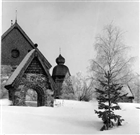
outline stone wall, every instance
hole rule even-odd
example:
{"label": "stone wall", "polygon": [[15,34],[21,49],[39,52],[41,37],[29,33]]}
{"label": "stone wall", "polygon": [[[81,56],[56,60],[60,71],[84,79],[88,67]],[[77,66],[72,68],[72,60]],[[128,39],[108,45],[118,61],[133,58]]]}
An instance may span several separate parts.
{"label": "stone wall", "polygon": [[50,84],[48,79],[45,75],[41,74],[38,74],[26,73],[22,78],[18,86],[15,91],[14,96],[14,100],[13,104],[16,105],[22,106],[26,106],[25,102],[26,94],[28,89],[32,89],[36,91],[38,96],[37,103],[38,101],[38,106],[53,106],[53,102],[54,100],[53,95],[53,91],[51,89]]}

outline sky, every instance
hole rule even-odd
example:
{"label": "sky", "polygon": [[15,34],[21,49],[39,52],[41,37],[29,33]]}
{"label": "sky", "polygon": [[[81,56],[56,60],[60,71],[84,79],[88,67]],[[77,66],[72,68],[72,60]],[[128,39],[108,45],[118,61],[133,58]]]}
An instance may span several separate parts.
{"label": "sky", "polygon": [[16,15],[16,9],[17,11],[17,21],[18,23],[33,42],[38,44],[38,48],[43,54],[52,66],[50,72],[51,74],[53,68],[56,64],[55,60],[59,55],[61,47],[61,54],[65,59],[65,65],[69,68],[71,75],[75,75],[77,72],[81,72],[86,75],[88,74],[88,68],[90,65],[90,60],[95,58],[95,53],[94,48],[95,38],[97,35],[102,33],[104,26],[110,24],[111,22],[125,32],[124,37],[124,43],[132,48],[129,50],[128,55],[137,57],[133,66],[134,72],[138,72],[139,62],[139,10],[139,6],[138,2],[117,2],[113,1],[108,2],[82,1],[48,1],[21,1],[21,0],[9,2],[4,0],[2,4],[2,35],[11,25],[11,20],[15,21]]}

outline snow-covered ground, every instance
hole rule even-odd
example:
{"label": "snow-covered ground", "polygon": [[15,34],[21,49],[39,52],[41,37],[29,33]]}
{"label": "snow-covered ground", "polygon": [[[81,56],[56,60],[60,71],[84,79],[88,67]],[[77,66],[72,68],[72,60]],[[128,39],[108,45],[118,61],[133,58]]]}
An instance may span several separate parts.
{"label": "snow-covered ground", "polygon": [[51,108],[52,107],[27,107],[11,106],[7,106],[11,103],[7,100],[1,100],[1,105],[0,112],[1,116],[0,121],[0,129],[1,134],[140,134],[139,129],[139,118],[140,104],[134,103],[120,103],[122,110],[115,111],[116,113],[121,115],[125,120],[120,127],[115,127],[112,129],[105,131],[99,131],[102,126],[102,121],[96,116],[98,115],[94,113],[94,109],[97,109],[97,103],[96,101],[86,102],[81,102],[69,100],[56,100],[55,103],[55,107]]}

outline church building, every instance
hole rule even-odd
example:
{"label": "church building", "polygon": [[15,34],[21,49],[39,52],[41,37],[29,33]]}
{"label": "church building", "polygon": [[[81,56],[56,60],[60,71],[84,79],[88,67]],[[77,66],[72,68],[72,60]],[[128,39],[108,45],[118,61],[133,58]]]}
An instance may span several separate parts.
{"label": "church building", "polygon": [[11,24],[11,27],[2,35],[1,42],[1,70],[3,74],[3,70],[7,68],[7,66],[11,66],[11,73],[8,77],[6,81],[5,87],[8,91],[9,99],[13,101],[13,105],[25,105],[25,99],[28,89],[33,89],[37,94],[37,106],[53,106],[53,99],[56,86],[49,72],[49,71],[52,66],[40,51],[37,47],[37,44],[34,44],[31,40],[19,25],[16,20],[14,24]]}
{"label": "church building", "polygon": [[[9,90],[10,94],[8,98],[13,99],[13,95],[14,96],[12,92],[14,88],[12,87],[18,87],[16,86],[15,86],[15,82],[19,85],[21,85],[19,79],[24,77],[21,75],[25,76],[28,72],[28,74],[44,74],[46,78],[51,79],[47,82],[52,84],[47,84],[48,88],[50,89],[52,88],[54,92],[54,94],[53,94],[55,98],[59,98],[61,94],[62,86],[63,83],[66,76],[70,76],[70,72],[68,66],[64,65],[65,61],[65,58],[60,54],[56,60],[57,65],[53,68],[52,77],[49,72],[49,71],[52,66],[40,51],[38,48],[38,45],[33,43],[32,41],[20,26],[17,22],[17,20],[15,20],[15,24],[11,23],[11,27],[2,35],[1,42],[1,71],[5,70],[7,66],[10,66],[11,68],[10,74],[8,78],[6,87],[5,88]],[[34,55],[36,53],[38,57],[34,56],[36,58],[32,59]],[[10,77],[14,76],[16,76],[15,80],[14,80]],[[44,102],[45,104],[45,101],[40,102],[42,103],[37,103],[43,105]],[[28,56],[30,53],[30,58]],[[31,53],[29,52],[33,52],[34,54]],[[35,86],[32,87],[35,88]],[[21,76],[20,78],[18,77]],[[10,79],[10,84],[9,82]]]}

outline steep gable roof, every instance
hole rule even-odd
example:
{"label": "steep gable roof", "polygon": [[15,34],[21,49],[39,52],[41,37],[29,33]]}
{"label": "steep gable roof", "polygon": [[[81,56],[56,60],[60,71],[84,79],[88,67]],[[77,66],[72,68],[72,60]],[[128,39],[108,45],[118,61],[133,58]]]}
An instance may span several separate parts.
{"label": "steep gable roof", "polygon": [[45,64],[49,70],[52,66],[44,56],[39,50],[39,49],[35,47],[33,42],[31,40],[19,25],[16,21],[7,31],[3,34],[1,39],[3,40],[8,34],[10,34],[11,31],[16,28],[16,29],[20,30],[19,31],[27,41],[28,41],[32,48],[37,50],[38,52],[39,54],[40,52],[40,56],[41,54],[46,64]]}
{"label": "steep gable roof", "polygon": [[19,31],[25,38],[30,44],[33,48],[35,48],[34,44],[31,40],[23,30],[16,21],[2,36],[2,40],[14,29],[18,29]]}
{"label": "steep gable roof", "polygon": [[5,88],[14,87],[16,83],[17,84],[18,84],[20,79],[23,75],[28,67],[31,63],[34,58],[35,58],[36,56],[39,61],[45,72],[48,76],[50,80],[51,84],[51,86],[54,90],[55,88],[56,87],[54,82],[48,70],[44,64],[43,58],[40,54],[36,49],[34,49],[30,51],[25,57],[19,65],[15,70],[8,80],[5,86]]}

